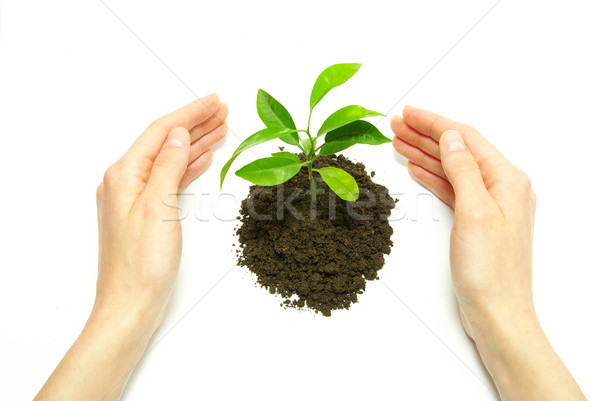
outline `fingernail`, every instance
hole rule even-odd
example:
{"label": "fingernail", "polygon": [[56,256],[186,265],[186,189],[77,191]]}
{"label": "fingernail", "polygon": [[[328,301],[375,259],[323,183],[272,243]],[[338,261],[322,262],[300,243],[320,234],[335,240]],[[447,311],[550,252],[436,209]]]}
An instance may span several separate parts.
{"label": "fingernail", "polygon": [[467,149],[462,136],[458,131],[454,130],[448,130],[443,134],[444,141],[444,145],[446,152],[462,151]]}
{"label": "fingernail", "polygon": [[187,134],[184,128],[179,127],[171,130],[168,136],[164,146],[167,147],[183,147],[187,141],[186,134]]}

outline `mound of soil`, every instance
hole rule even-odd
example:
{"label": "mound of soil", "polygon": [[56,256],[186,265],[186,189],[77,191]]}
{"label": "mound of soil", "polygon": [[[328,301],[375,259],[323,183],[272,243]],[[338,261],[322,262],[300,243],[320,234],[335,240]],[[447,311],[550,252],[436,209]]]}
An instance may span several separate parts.
{"label": "mound of soil", "polygon": [[331,166],[340,168],[351,174],[357,181],[360,191],[360,198],[355,202],[347,202],[337,197],[315,172],[317,191],[317,203],[312,205],[307,171],[304,167],[295,177],[280,185],[272,187],[251,186],[249,196],[241,204],[241,223],[237,230],[241,249],[238,254],[238,266],[245,266],[256,275],[258,283],[274,294],[280,294],[284,299],[282,306],[302,308],[306,306],[330,317],[332,310],[347,308],[358,300],[357,295],[364,292],[366,280],[378,279],[378,271],[384,266],[384,254],[389,254],[392,246],[391,236],[393,231],[388,222],[388,218],[395,204],[386,187],[373,182],[362,163],[354,163],[341,155],[319,157],[314,164],[316,168]]}

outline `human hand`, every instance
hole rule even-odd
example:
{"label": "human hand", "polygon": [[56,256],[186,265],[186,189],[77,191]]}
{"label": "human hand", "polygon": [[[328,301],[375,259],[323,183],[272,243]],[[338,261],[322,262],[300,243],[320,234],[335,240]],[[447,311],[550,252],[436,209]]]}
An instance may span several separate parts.
{"label": "human hand", "polygon": [[486,325],[489,315],[508,319],[516,316],[531,317],[535,316],[532,294],[532,241],[536,199],[528,177],[504,158],[500,152],[473,128],[427,111],[406,106],[403,113],[404,119],[397,116],[392,120],[392,128],[396,135],[393,142],[395,149],[409,159],[409,169],[417,180],[455,210],[455,220],[451,235],[450,260],[454,287],[466,332],[472,337],[477,334],[477,325]]}
{"label": "human hand", "polygon": [[178,272],[181,254],[181,225],[178,219],[177,193],[186,187],[207,168],[212,158],[211,147],[226,136],[227,127],[224,122],[228,113],[227,105],[220,103],[217,94],[210,94],[154,121],[135,142],[125,155],[107,170],[97,192],[99,235],[99,264],[96,299],[94,310],[109,309],[111,314],[142,310],[147,320],[153,321],[152,330],[160,324]]}
{"label": "human hand", "polygon": [[141,357],[152,335],[161,322],[178,272],[181,255],[181,225],[179,221],[176,195],[201,174],[208,166],[212,157],[211,147],[226,135],[227,127],[224,122],[228,113],[227,105],[220,103],[216,94],[212,93],[154,121],[136,141],[126,154],[107,170],[97,192],[99,235],[99,260],[95,302],[89,318],[81,334],[66,354],[36,397],[35,401],[56,400],[96,400],[113,401],[119,399],[132,371]]}
{"label": "human hand", "polygon": [[396,150],[409,160],[409,170],[418,181],[455,210],[455,216],[450,241],[450,263],[454,288],[465,330],[474,341],[485,365],[493,378],[503,400],[540,400],[585,399],[580,389],[548,341],[535,314],[532,292],[532,248],[536,198],[527,175],[507,161],[505,157],[475,129],[425,110],[407,106],[403,111],[403,118],[397,116],[392,119],[391,126],[395,134],[393,144]]}

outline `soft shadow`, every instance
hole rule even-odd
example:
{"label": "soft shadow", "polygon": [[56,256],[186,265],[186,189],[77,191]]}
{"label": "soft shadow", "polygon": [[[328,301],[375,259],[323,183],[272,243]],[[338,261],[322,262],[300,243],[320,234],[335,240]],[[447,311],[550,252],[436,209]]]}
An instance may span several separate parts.
{"label": "soft shadow", "polygon": [[[497,393],[495,385],[492,378],[484,364],[482,360],[474,342],[467,334],[463,327],[464,336],[468,339],[470,343],[476,351],[478,357],[476,358],[477,364],[476,368],[483,373],[484,377],[479,377],[486,382],[491,389],[493,389],[493,393],[495,394],[497,400],[500,401],[499,395]],[[452,303],[452,312],[455,317],[457,321],[461,322],[460,311],[459,307],[456,301]]]}
{"label": "soft shadow", "polygon": [[403,156],[399,154],[396,150],[392,148],[393,157],[397,164],[399,164],[403,166],[408,170],[408,160]]}

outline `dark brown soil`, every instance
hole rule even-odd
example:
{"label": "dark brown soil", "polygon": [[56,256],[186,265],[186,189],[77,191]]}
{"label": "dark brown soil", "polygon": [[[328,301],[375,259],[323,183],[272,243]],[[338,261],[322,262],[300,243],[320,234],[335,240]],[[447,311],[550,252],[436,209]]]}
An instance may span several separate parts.
{"label": "dark brown soil", "polygon": [[356,179],[360,189],[360,196],[356,203],[344,201],[336,196],[316,174],[317,194],[317,207],[311,204],[307,169],[303,168],[300,173],[285,183],[274,187],[250,186],[250,196],[241,203],[241,223],[237,231],[242,249],[238,252],[238,265],[245,266],[256,275],[258,283],[274,294],[280,294],[284,299],[282,306],[302,308],[306,306],[330,317],[332,310],[349,308],[365,289],[366,280],[378,279],[378,271],[384,266],[384,254],[389,254],[392,246],[391,236],[393,231],[388,222],[388,218],[395,204],[386,187],[373,183],[363,164],[356,164],[341,155],[320,157],[315,162],[314,167],[332,166],[344,169]]}

